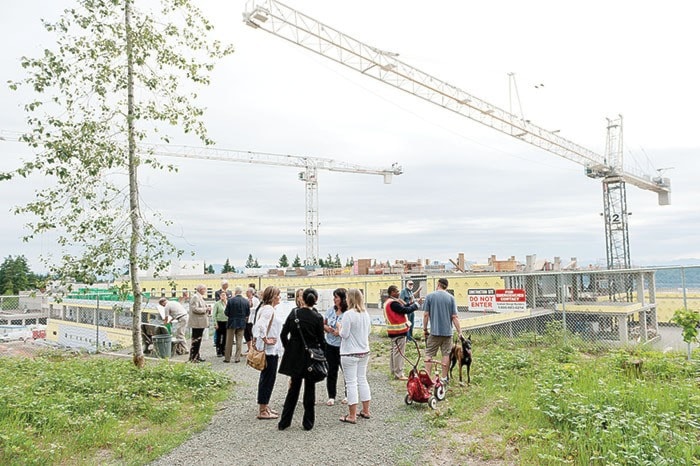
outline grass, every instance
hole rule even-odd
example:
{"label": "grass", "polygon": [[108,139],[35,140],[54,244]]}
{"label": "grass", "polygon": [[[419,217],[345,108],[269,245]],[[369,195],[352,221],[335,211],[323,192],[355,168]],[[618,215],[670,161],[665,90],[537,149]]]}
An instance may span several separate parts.
{"label": "grass", "polygon": [[[686,361],[684,353],[664,353],[638,348],[608,349],[580,341],[553,324],[545,335],[523,334],[514,340],[491,335],[472,335],[474,354],[470,386],[458,382],[455,372],[445,401],[439,402],[437,410],[424,409],[426,428],[419,433],[421,448],[415,461],[428,464],[621,465],[700,464],[700,363]],[[164,361],[152,361],[142,370],[134,368],[129,360],[117,360],[96,356],[71,356],[45,353],[33,359],[0,358],[0,464],[146,464],[183,442],[191,433],[205,428],[217,404],[228,396],[230,381],[205,365],[172,364]],[[372,339],[372,371],[386,371],[390,340],[377,331]],[[415,359],[415,347],[407,345],[408,358]],[[396,391],[406,390],[399,383]]]}
{"label": "grass", "polygon": [[53,353],[45,353],[35,358],[0,358],[0,465],[81,464],[145,464],[177,446],[194,431],[201,430],[213,415],[214,407],[227,396],[228,379],[201,365],[171,364],[165,361],[149,362],[144,369],[136,369],[130,360],[78,355],[71,356]]}
{"label": "grass", "polygon": [[[498,461],[508,464],[544,465],[566,464],[583,465],[652,465],[700,464],[700,364],[686,362],[682,354],[629,349],[603,350],[589,346],[555,329],[543,338],[538,338],[536,346],[527,336],[519,340],[507,340],[489,336],[474,338],[474,360],[471,386],[461,386],[455,379],[451,382],[446,401],[439,403],[438,412],[427,414],[429,421],[448,442],[436,442],[425,458],[449,458],[454,464],[476,464],[480,461]],[[641,361],[641,373],[635,369],[637,361]]]}

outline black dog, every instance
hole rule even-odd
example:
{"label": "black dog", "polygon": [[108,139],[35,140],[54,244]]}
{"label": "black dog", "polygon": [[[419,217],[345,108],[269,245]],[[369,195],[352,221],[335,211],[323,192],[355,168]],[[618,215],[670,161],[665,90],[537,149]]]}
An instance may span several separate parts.
{"label": "black dog", "polygon": [[470,368],[472,361],[472,347],[471,336],[465,339],[461,334],[460,337],[461,344],[458,342],[453,346],[450,352],[450,378],[452,378],[452,370],[457,363],[459,363],[459,379],[462,383],[462,369],[465,365],[467,369],[467,376],[468,384],[470,384]]}

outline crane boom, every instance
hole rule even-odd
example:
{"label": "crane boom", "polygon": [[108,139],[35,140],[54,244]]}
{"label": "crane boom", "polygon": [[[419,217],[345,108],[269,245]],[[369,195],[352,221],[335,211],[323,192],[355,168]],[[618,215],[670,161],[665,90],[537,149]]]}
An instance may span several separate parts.
{"label": "crane boom", "polygon": [[280,2],[273,0],[263,0],[260,4],[251,6],[244,14],[245,23],[255,28],[260,28],[300,46],[406,92],[547,151],[584,166],[589,177],[600,178],[613,174],[638,187],[658,193],[660,197],[660,204],[664,204],[662,195],[670,192],[670,187],[660,178],[623,170],[621,165],[607,161],[606,157],[498,107],[438,78],[409,65],[398,59],[397,55],[363,43]]}
{"label": "crane boom", "polygon": [[248,151],[244,151],[211,147],[182,146],[174,145],[139,143],[139,149],[156,155],[172,157],[194,158],[232,162],[282,166],[300,168],[312,167],[321,170],[350,173],[381,175],[389,178],[393,176],[402,174],[402,167],[396,163],[392,164],[391,168],[373,168],[326,158]]}
{"label": "crane boom", "polygon": [[641,173],[624,168],[621,148],[622,120],[608,126],[608,141],[606,154],[602,155],[507,111],[399,60],[396,53],[387,52],[359,41],[276,0],[248,1],[243,17],[246,24],[254,28],[263,30],[396,88],[508,135],[583,166],[588,177],[603,179],[606,231],[606,243],[609,269],[629,267],[629,256],[627,240],[627,217],[625,187],[626,183],[657,193],[659,205],[668,205],[670,201],[670,179]]}

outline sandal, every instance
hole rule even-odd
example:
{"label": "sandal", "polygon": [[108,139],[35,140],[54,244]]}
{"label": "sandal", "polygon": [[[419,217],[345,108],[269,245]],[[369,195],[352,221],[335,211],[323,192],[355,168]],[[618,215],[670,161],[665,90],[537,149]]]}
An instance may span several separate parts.
{"label": "sandal", "polygon": [[356,420],[352,420],[348,418],[348,415],[345,415],[339,419],[340,421],[341,422],[353,424],[356,424]]}
{"label": "sandal", "polygon": [[333,406],[335,402],[334,398],[330,398],[326,403],[327,406]]}
{"label": "sandal", "polygon": [[257,417],[258,420],[264,420],[277,419],[279,416],[270,412],[267,412],[267,411],[263,413],[260,413]]}
{"label": "sandal", "polygon": [[359,415],[360,417],[365,419],[369,419],[371,418],[370,414],[365,414],[364,412],[360,412]]}
{"label": "sandal", "polygon": [[278,416],[279,414],[280,413],[268,407],[267,409],[267,413],[270,414]]}

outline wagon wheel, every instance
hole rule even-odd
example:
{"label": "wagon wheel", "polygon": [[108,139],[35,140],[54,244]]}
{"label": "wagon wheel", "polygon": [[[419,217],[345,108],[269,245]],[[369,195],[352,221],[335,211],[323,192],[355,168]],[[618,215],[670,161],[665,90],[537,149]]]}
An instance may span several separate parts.
{"label": "wagon wheel", "polygon": [[411,405],[413,403],[413,399],[411,398],[410,394],[407,394],[404,400],[406,405]]}
{"label": "wagon wheel", "polygon": [[431,409],[436,409],[437,405],[437,400],[434,396],[430,396],[428,400],[428,404]]}
{"label": "wagon wheel", "polygon": [[438,401],[441,401],[445,399],[446,393],[446,387],[445,385],[441,383],[441,384],[435,386],[434,395]]}

